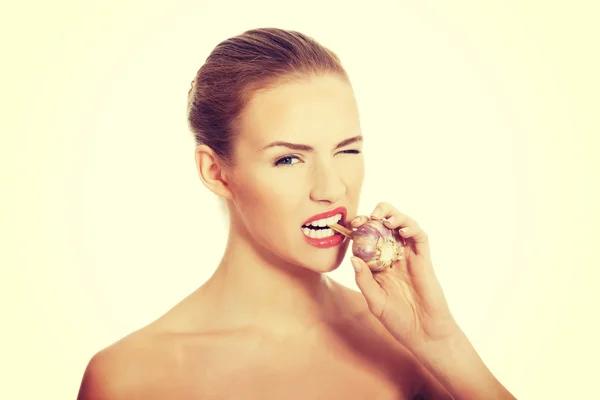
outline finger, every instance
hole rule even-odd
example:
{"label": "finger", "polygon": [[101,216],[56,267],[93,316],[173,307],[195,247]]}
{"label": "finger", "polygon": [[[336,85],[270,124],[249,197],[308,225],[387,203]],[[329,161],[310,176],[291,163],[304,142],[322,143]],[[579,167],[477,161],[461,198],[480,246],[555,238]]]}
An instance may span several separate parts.
{"label": "finger", "polygon": [[409,227],[400,229],[399,232],[400,236],[405,239],[406,243],[412,250],[412,252],[418,255],[424,255],[430,258],[430,251],[429,240],[427,234],[417,226],[418,227]]}
{"label": "finger", "polygon": [[383,224],[389,229],[398,229],[401,238],[406,239],[410,239],[403,242],[403,246],[409,245],[415,254],[421,254],[429,256],[430,252],[428,236],[421,228],[417,222],[405,214],[401,213],[393,206],[386,202],[379,202],[370,218],[379,219],[385,218]]}
{"label": "finger", "polygon": [[392,205],[386,202],[381,202],[376,205],[376,206],[370,216],[372,219],[380,219],[385,218],[386,214],[389,212]]}
{"label": "finger", "polygon": [[357,228],[361,226],[369,220],[370,219],[366,216],[356,216],[351,222],[351,226],[355,228]]}
{"label": "finger", "polygon": [[419,227],[416,221],[404,214],[399,212],[395,212],[390,215],[386,217],[383,223],[387,228],[392,230],[407,227],[412,228]]}
{"label": "finger", "polygon": [[413,239],[414,242],[418,244],[428,244],[428,235],[417,225],[415,225],[410,227],[406,227],[399,229],[399,234],[403,237],[407,239]]}
{"label": "finger", "polygon": [[366,300],[370,311],[376,316],[380,316],[384,306],[386,293],[385,292],[373,277],[373,274],[364,261],[357,257],[351,257],[351,262],[355,270],[355,277],[356,283]]}
{"label": "finger", "polygon": [[399,227],[409,226],[417,224],[413,219],[397,210],[394,206],[386,202],[380,202],[376,207],[371,215],[371,219],[382,220],[385,226],[390,229],[395,229]]}

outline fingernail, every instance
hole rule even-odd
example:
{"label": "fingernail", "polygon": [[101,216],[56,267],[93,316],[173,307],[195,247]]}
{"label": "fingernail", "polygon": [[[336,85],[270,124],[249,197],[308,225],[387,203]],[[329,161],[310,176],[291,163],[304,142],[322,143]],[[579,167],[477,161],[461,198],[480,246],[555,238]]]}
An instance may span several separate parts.
{"label": "fingernail", "polygon": [[406,233],[409,231],[409,228],[407,227],[400,229],[401,232]]}
{"label": "fingernail", "polygon": [[351,257],[351,262],[355,271],[356,272],[360,272],[361,266],[357,258],[355,257]]}
{"label": "fingernail", "polygon": [[392,224],[395,223],[395,219],[394,216],[392,216],[388,218],[387,221]]}
{"label": "fingernail", "polygon": [[351,223],[355,223],[360,221],[360,216],[356,216],[351,222]]}

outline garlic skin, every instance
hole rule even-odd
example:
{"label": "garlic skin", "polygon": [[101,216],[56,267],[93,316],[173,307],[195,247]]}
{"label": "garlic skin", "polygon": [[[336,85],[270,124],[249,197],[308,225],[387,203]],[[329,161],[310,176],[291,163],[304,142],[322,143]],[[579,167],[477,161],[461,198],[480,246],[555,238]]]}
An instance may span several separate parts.
{"label": "garlic skin", "polygon": [[403,239],[396,230],[392,230],[385,227],[382,221],[374,220],[369,220],[354,231],[351,235],[353,241],[352,246],[353,255],[362,259],[372,271],[380,271],[392,267],[394,262],[402,259],[404,254]]}

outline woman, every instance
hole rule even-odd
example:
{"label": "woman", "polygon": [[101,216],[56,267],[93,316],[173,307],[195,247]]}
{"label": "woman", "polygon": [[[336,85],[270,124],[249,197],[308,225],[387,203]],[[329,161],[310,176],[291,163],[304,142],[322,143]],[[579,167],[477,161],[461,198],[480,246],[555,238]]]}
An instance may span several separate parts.
{"label": "woman", "polygon": [[[86,368],[78,399],[514,399],[489,372],[451,315],[431,264],[427,237],[416,222],[386,202],[379,203],[371,216],[356,216],[364,173],[361,131],[357,106],[349,79],[336,55],[304,34],[277,29],[255,29],[219,43],[198,72],[188,94],[188,122],[196,140],[196,166],[202,183],[225,202],[230,216],[230,230],[225,253],[211,278],[159,319],[96,354]],[[361,259],[353,260],[359,292],[342,286],[324,274],[339,267],[350,243],[331,230],[314,226],[334,221],[357,228],[370,218],[384,220],[389,229],[399,229],[405,240],[404,258],[388,269],[373,274]]]}

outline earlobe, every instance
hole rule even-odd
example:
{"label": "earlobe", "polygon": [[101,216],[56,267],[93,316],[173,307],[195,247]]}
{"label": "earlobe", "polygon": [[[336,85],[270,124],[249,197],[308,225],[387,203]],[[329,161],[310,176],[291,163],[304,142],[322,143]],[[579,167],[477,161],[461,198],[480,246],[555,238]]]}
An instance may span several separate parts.
{"label": "earlobe", "polygon": [[221,165],[218,157],[211,148],[205,145],[198,145],[195,150],[195,161],[198,174],[204,185],[215,194],[225,199],[231,199],[232,197],[228,180],[225,175],[225,171]]}

